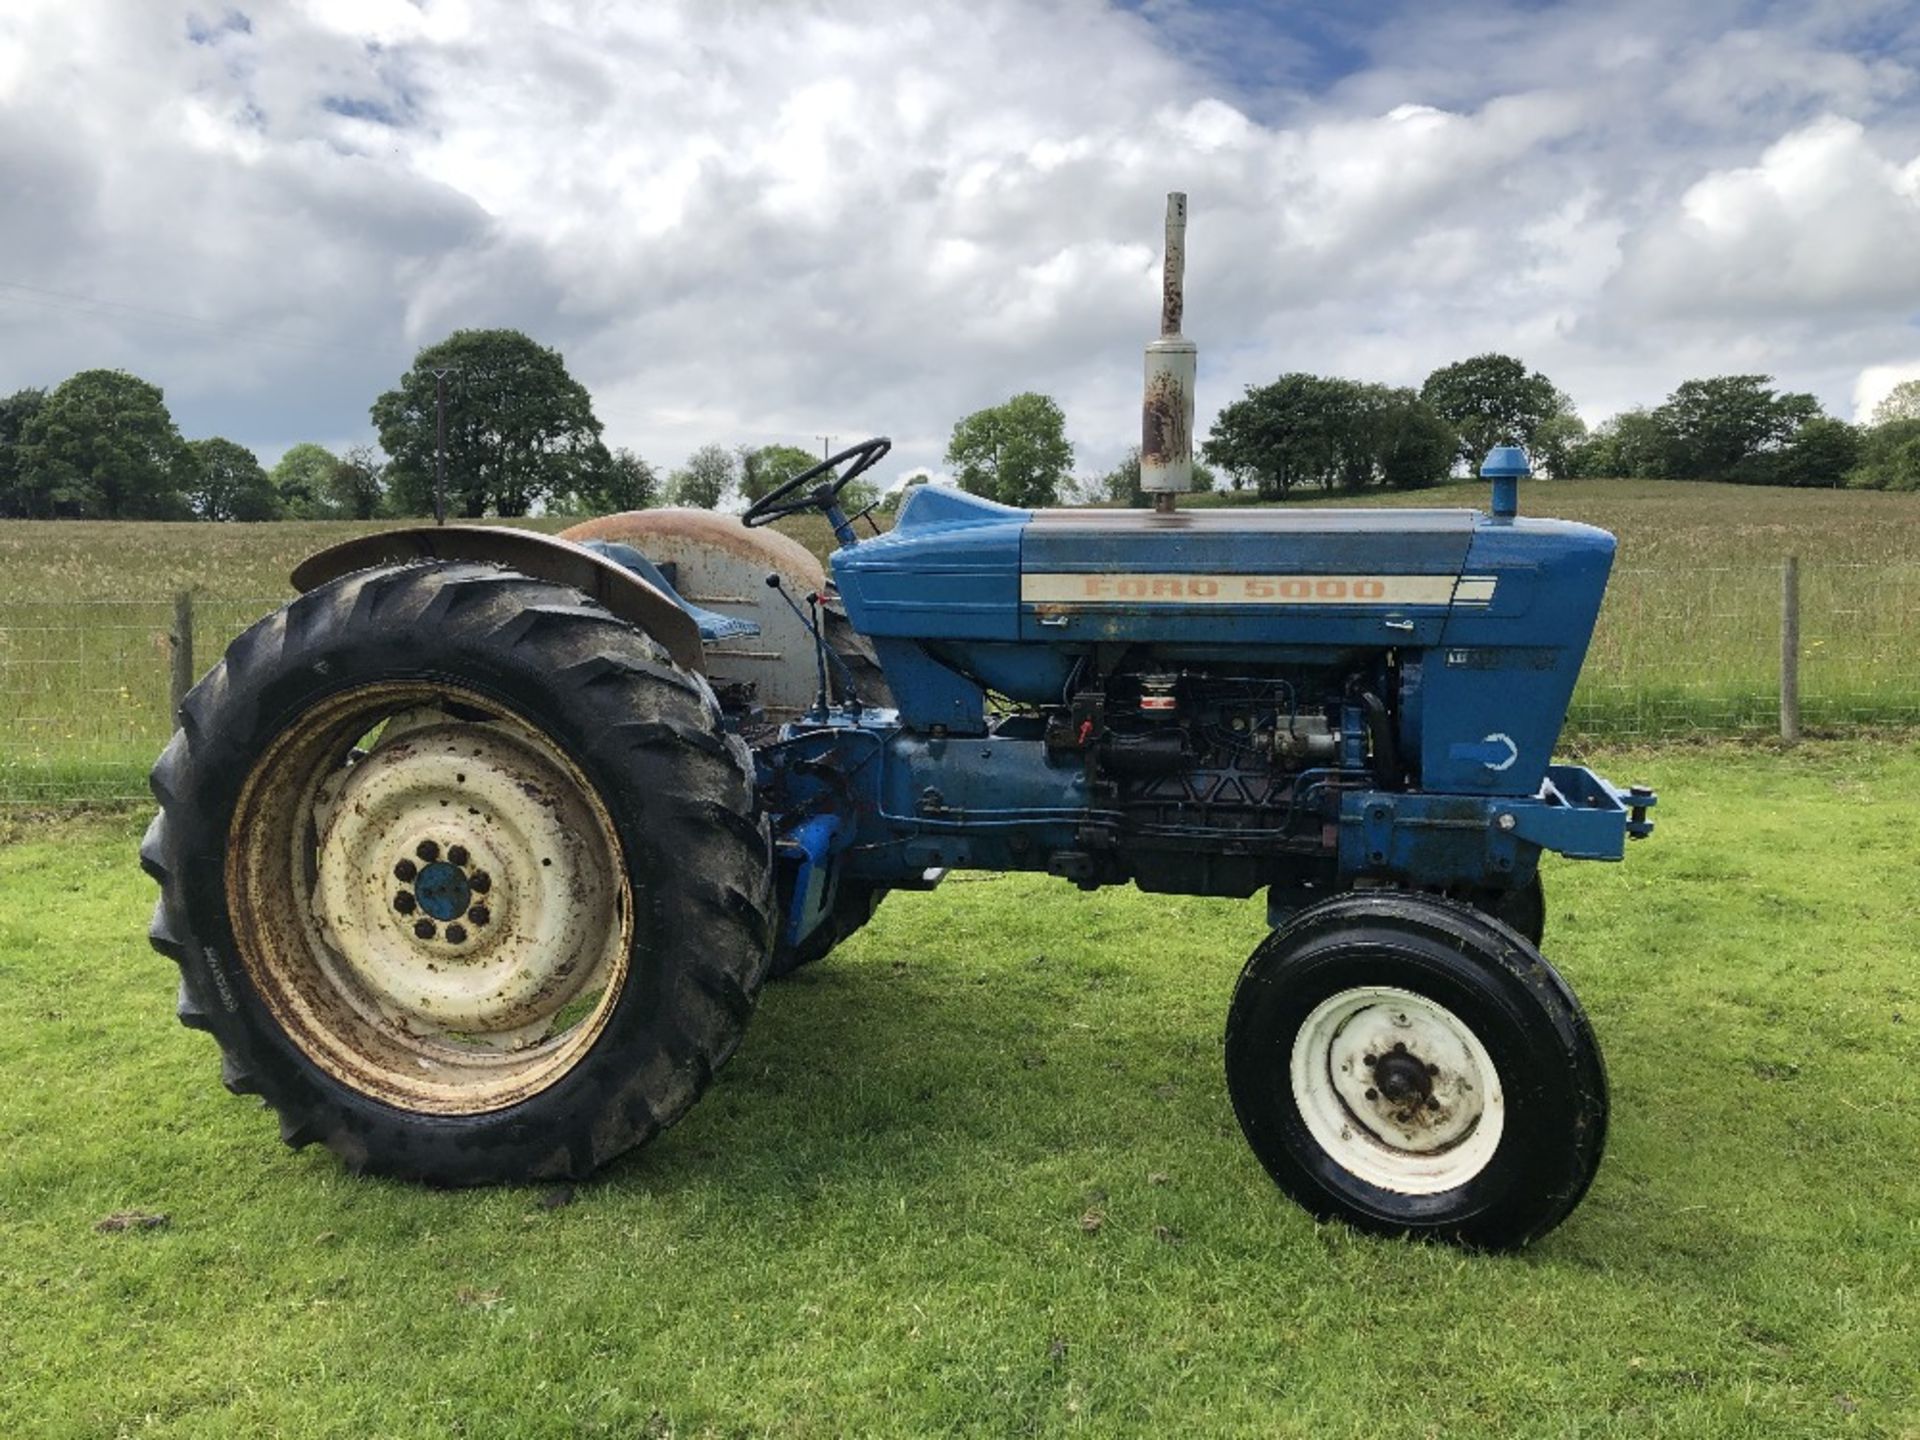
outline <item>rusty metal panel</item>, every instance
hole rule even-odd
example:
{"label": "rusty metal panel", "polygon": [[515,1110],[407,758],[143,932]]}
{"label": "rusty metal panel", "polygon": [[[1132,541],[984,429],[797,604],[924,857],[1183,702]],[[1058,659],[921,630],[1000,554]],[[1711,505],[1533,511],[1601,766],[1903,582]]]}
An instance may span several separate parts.
{"label": "rusty metal panel", "polygon": [[765,582],[770,571],[779,573],[788,592],[804,609],[805,595],[826,590],[826,577],[820,562],[800,543],[772,528],[746,528],[738,518],[700,509],[667,507],[593,519],[562,532],[562,539],[616,541],[634,546],[657,565],[671,565],[675,587],[692,603],[760,624],[760,636],[711,644],[706,649],[707,672],[716,684],[753,682],[759,702],[775,717],[800,712],[811,704],[818,684],[813,640],[795,614]]}

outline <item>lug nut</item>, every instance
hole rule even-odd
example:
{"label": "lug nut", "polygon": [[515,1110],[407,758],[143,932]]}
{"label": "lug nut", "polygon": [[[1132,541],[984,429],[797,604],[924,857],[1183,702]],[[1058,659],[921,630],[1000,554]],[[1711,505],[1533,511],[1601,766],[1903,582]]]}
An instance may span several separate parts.
{"label": "lug nut", "polygon": [[416,908],[416,898],[410,891],[400,891],[393,898],[393,908],[402,915],[412,914]]}
{"label": "lug nut", "polygon": [[1429,1062],[1426,1067],[1427,1071],[1430,1076],[1437,1076],[1439,1073],[1439,1067],[1437,1063]]}
{"label": "lug nut", "polygon": [[1379,1097],[1379,1093],[1377,1089],[1369,1088],[1365,1092],[1365,1098],[1369,1101],[1377,1101]]}
{"label": "lug nut", "polygon": [[470,908],[467,914],[467,919],[472,923],[478,926],[484,926],[490,922],[490,912],[485,905],[476,904]]}
{"label": "lug nut", "polygon": [[447,851],[447,858],[453,865],[465,867],[469,860],[469,854],[464,846],[454,845]]}
{"label": "lug nut", "polygon": [[489,873],[483,870],[475,870],[469,878],[469,884],[472,891],[482,894],[487,893],[491,887],[491,879]]}
{"label": "lug nut", "polygon": [[1377,1056],[1369,1054],[1364,1057],[1364,1064],[1369,1068],[1374,1067],[1377,1063]]}
{"label": "lug nut", "polygon": [[448,924],[444,937],[452,944],[463,944],[467,937],[466,929],[457,923]]}
{"label": "lug nut", "polygon": [[416,877],[418,871],[412,861],[402,858],[394,867],[394,875],[396,879],[404,883],[412,882]]}
{"label": "lug nut", "polygon": [[415,853],[421,861],[432,863],[438,859],[440,852],[437,843],[431,840],[424,840],[416,846]]}
{"label": "lug nut", "polygon": [[436,933],[436,927],[431,919],[422,918],[414,925],[414,932],[419,939],[432,939]]}

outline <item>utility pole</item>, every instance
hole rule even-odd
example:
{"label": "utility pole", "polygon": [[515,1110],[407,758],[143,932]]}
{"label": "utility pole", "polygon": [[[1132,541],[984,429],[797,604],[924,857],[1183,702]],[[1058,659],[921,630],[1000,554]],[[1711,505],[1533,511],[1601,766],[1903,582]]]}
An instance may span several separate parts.
{"label": "utility pole", "polygon": [[831,453],[832,436],[823,435],[815,437],[820,439],[822,443],[822,456],[823,460],[827,459]]}
{"label": "utility pole", "polygon": [[446,517],[444,461],[445,437],[445,382],[447,377],[455,372],[450,368],[439,368],[432,372],[436,380],[436,452],[435,517],[437,525],[444,525]]}

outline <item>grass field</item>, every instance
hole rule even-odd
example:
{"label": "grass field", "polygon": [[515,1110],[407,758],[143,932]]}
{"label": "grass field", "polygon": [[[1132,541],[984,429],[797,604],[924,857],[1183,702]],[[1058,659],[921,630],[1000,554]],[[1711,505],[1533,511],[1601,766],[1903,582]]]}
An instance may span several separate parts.
{"label": "grass field", "polygon": [[[766,996],[743,1048],[701,1106],[661,1141],[565,1198],[535,1189],[451,1193],[346,1179],[326,1155],[282,1150],[269,1116],[221,1091],[211,1044],[172,1022],[173,970],[142,939],[152,892],[131,861],[141,816],[13,826],[0,845],[0,1144],[0,1435],[664,1436],[1017,1434],[1340,1436],[1920,1436],[1919,981],[1916,977],[1920,747],[1834,742],[1779,755],[1722,748],[1608,755],[1608,770],[1661,788],[1660,832],[1619,866],[1552,865],[1547,948],[1585,999],[1610,1060],[1614,1108],[1609,1153],[1591,1196],[1563,1228],[1519,1258],[1476,1257],[1319,1227],[1273,1190],[1240,1141],[1224,1095],[1218,1042],[1232,978],[1263,929],[1259,905],[1073,891],[1042,879],[961,875],[933,895],[895,897],[845,950]],[[97,1222],[120,1211],[166,1216],[164,1226],[100,1233]]]}
{"label": "grass field", "polygon": [[[1653,481],[1540,482],[1523,487],[1522,510],[1599,523],[1621,536],[1620,558],[1570,722],[1576,737],[1611,739],[1767,733],[1777,721],[1780,563],[1791,552],[1803,561],[1803,712],[1815,731],[1920,724],[1920,496],[1840,491],[1792,491]],[[174,589],[196,590],[197,666],[206,669],[231,637],[289,593],[285,575],[305,554],[383,523],[306,522],[230,526],[0,521],[0,801],[133,795],[167,732],[168,630]],[[1387,499],[1390,504],[1480,506],[1485,487],[1477,481]],[[823,521],[792,522],[791,531],[822,554],[830,539]],[[1219,496],[1194,502],[1228,504],[1239,497]]]}
{"label": "grass field", "polygon": [[[1789,552],[1812,564],[1920,564],[1920,495],[1836,490],[1793,490],[1668,481],[1529,481],[1521,486],[1522,513],[1580,520],[1607,528],[1620,537],[1622,569],[1714,569],[1776,563]],[[397,522],[281,522],[257,525],[0,521],[0,606],[77,600],[166,599],[176,588],[195,587],[215,596],[268,597],[288,594],[286,575],[300,558],[350,535],[388,528]],[[1485,508],[1486,482],[1463,480],[1425,491],[1308,501],[1315,505]],[[825,522],[808,517],[780,525],[823,556],[832,544]],[[1190,496],[1184,503],[1228,506],[1251,502],[1251,495]],[[518,523],[551,531],[571,521],[535,519]]]}

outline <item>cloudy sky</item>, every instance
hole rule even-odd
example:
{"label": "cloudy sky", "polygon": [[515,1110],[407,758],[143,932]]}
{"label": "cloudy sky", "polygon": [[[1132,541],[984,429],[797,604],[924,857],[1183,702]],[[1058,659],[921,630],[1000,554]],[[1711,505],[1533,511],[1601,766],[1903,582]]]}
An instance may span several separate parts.
{"label": "cloudy sky", "polygon": [[1496,347],[1548,372],[1593,422],[1699,374],[1768,371],[1846,418],[1920,365],[1920,5],[1869,0],[1583,0],[1580,4],[1182,0],[257,0],[234,9],[150,0],[5,0],[0,10],[0,393],[114,365],[160,382],[186,435],[227,434],[272,459],[293,442],[370,440],[367,406],[421,347],[462,326],[515,326],[556,347],[593,394],[609,440],[670,466],[697,445],[895,436],[899,470],[938,461],[955,418],[1029,388],[1060,400],[1085,472],[1103,468],[1138,437],[1140,349],[1157,329],[1157,258],[1166,190],[1190,192],[1187,334],[1200,345],[1200,425],[1247,386],[1296,368],[1415,385],[1434,365]]}

